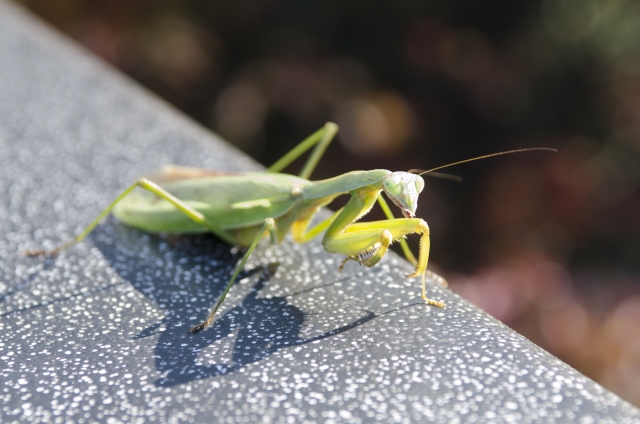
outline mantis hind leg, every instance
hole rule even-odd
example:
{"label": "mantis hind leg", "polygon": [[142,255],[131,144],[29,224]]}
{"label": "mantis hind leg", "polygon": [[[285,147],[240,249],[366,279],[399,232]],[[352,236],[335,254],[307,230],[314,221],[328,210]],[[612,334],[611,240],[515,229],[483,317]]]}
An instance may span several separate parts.
{"label": "mantis hind leg", "polygon": [[24,253],[29,256],[36,256],[45,255],[50,256],[58,254],[61,251],[85,239],[94,229],[98,224],[119,202],[138,186],[151,192],[173,204],[179,210],[196,222],[207,228],[219,237],[230,244],[235,244],[233,237],[219,227],[214,223],[206,219],[204,215],[178,199],[174,196],[156,184],[145,178],[141,178],[125,190],[86,227],[78,236],[66,243],[52,250],[46,250],[28,251]]}
{"label": "mantis hind leg", "polygon": [[276,173],[281,171],[312,147],[316,146],[306,163],[303,169],[299,175],[302,178],[308,179],[317,165],[329,144],[330,144],[338,130],[338,126],[335,123],[327,122],[324,127],[309,136],[270,167],[268,168],[267,172]]}
{"label": "mantis hind leg", "polygon": [[273,218],[267,218],[265,221],[263,226],[250,246],[241,261],[237,266],[228,284],[218,300],[212,309],[207,319],[203,322],[193,327],[189,331],[189,333],[197,333],[209,327],[213,322],[216,313],[223,302],[238,276],[243,267],[265,232],[269,231],[273,241],[276,236],[276,226]]}

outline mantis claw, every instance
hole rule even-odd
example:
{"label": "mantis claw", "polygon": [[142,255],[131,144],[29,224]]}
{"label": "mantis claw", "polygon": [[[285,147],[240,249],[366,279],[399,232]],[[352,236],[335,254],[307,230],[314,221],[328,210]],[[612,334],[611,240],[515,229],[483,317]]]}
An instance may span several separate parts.
{"label": "mantis claw", "polygon": [[82,239],[78,236],[77,238],[53,249],[48,250],[44,249],[34,250],[27,250],[20,253],[28,257],[33,257],[44,256],[48,258],[58,255],[61,251],[74,244]]}
{"label": "mantis claw", "polygon": [[349,256],[347,256],[343,261],[339,267],[338,270],[339,273],[342,272],[345,266],[348,261],[354,259]]}
{"label": "mantis claw", "polygon": [[440,302],[424,297],[423,296],[423,301],[424,299],[426,305],[435,306],[439,308],[444,308],[446,305],[444,303]]}
{"label": "mantis claw", "polygon": [[426,304],[431,306],[435,306],[439,308],[443,308],[446,306],[444,303],[440,302],[427,298],[426,293],[426,276],[428,272],[429,274],[432,279],[434,275],[438,277],[443,280],[445,280],[440,277],[436,274],[430,271],[425,270],[425,271],[422,275],[422,298]]}
{"label": "mantis claw", "polygon": [[29,250],[21,252],[21,254],[28,257],[47,256],[52,256],[58,253],[56,250],[51,251],[45,250]]}
{"label": "mantis claw", "polygon": [[191,334],[194,334],[199,332],[203,330],[206,326],[204,322],[193,327],[187,331]]}

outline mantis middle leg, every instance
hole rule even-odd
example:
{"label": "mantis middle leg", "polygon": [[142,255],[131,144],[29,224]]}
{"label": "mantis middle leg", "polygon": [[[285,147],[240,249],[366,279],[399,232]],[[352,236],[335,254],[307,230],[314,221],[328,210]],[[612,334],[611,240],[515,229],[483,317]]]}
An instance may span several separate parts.
{"label": "mantis middle leg", "polygon": [[211,311],[207,319],[203,322],[193,327],[189,331],[189,333],[196,333],[202,331],[212,324],[217,311],[223,302],[249,257],[263,236],[268,231],[274,241],[277,236],[275,220],[272,218],[267,218],[265,221],[263,226],[246,252],[241,261],[237,266],[231,279],[223,292]]}

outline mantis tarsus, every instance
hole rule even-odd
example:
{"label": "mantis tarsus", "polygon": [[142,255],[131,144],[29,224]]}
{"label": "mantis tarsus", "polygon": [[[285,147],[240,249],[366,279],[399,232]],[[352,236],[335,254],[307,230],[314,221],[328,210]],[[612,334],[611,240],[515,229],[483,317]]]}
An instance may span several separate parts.
{"label": "mantis tarsus", "polygon": [[[425,220],[415,217],[418,196],[425,186],[421,174],[432,172],[445,166],[426,171],[394,172],[386,170],[354,171],[326,180],[313,182],[308,180],[318,162],[339,129],[334,123],[328,123],[267,169],[267,173],[245,173],[235,174],[221,173],[196,168],[166,167],[154,178],[141,178],[123,192],[76,238],[51,251],[31,251],[29,255],[52,255],[84,239],[109,212],[128,225],[148,232],[166,232],[179,234],[211,232],[230,244],[248,247],[225,289],[206,320],[190,329],[190,333],[199,332],[211,325],[216,313],[260,239],[268,232],[272,243],[280,243],[290,230],[294,241],[300,243],[309,241],[324,232],[322,243],[327,251],[347,256],[340,269],[351,259],[371,268],[382,259],[392,242],[400,242],[408,259],[415,264],[414,272],[406,277],[422,276],[422,297],[426,304],[443,307],[443,303],[427,298],[425,275],[429,274],[444,284],[444,279],[426,270],[430,246],[429,228]],[[346,194],[351,196],[347,204],[322,222],[310,227],[311,221],[320,208],[330,203],[337,197]],[[299,176],[279,173],[289,164],[313,146],[316,146]],[[370,211],[378,200],[388,219],[374,222],[356,222]],[[418,260],[416,260],[407,246],[404,237],[415,232],[421,236]],[[405,218],[395,218],[381,195],[382,191],[402,212]],[[510,151],[481,157],[481,158],[515,152]],[[473,158],[446,166],[479,159]],[[517,150],[554,150],[542,148]]]}

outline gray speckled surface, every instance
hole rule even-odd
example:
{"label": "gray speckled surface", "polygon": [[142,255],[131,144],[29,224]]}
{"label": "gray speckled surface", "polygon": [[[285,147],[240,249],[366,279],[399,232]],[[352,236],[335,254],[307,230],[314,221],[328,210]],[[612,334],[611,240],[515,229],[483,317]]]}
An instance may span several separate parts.
{"label": "gray speckled surface", "polygon": [[301,248],[288,242],[276,247],[261,246],[239,285],[233,289],[214,328],[193,337],[185,331],[200,320],[221,291],[239,255],[212,235],[169,240],[126,228],[110,217],[87,240],[52,259],[28,258],[17,253],[27,248],[51,247],[75,234],[135,178],[167,163],[226,169],[255,169],[256,165],[114,72],[13,7],[0,1],[0,362],[0,422],[24,420],[50,422],[227,422],[413,422],[556,422],[605,423],[640,422],[639,411],[450,292],[431,284],[431,296],[449,303],[445,310],[419,304],[419,280],[403,278],[410,266],[391,254],[370,271],[351,262],[342,275],[335,271],[342,258],[325,253],[317,241]]}

